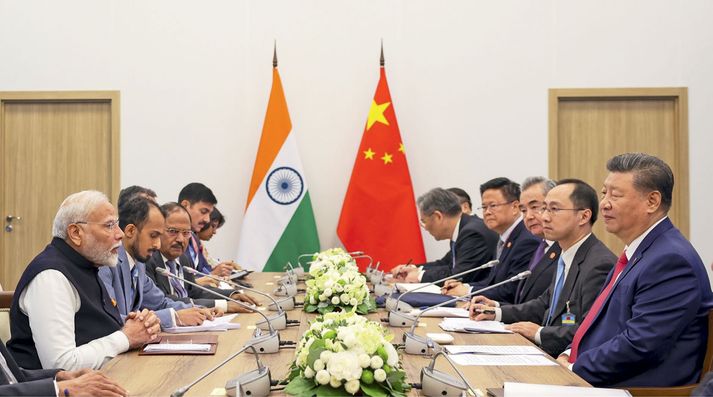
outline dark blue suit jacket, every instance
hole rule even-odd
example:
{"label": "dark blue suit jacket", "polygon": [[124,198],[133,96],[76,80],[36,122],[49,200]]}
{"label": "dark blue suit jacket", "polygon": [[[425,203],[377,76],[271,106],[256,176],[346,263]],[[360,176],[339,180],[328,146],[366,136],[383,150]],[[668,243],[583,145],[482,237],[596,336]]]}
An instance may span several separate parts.
{"label": "dark blue suit jacket", "polygon": [[[483,281],[470,284],[474,291],[505,280],[514,276],[521,272],[527,270],[530,261],[541,240],[526,230],[524,222],[519,221],[518,225],[512,231],[504,245],[500,256],[498,265],[492,268],[488,278]],[[512,304],[515,300],[515,293],[518,286],[518,282],[511,282],[487,291],[482,294],[490,299],[500,302],[502,304]]]}
{"label": "dark blue suit jacket", "polygon": [[[600,311],[580,343],[578,356],[572,370],[594,386],[632,387],[637,386],[665,387],[696,383],[699,378],[707,340],[707,316],[713,305],[713,295],[705,268],[700,257],[692,246],[667,218],[654,228],[641,243],[620,276]],[[604,285],[610,283],[611,271]]]}
{"label": "dark blue suit jacket", "polygon": [[0,352],[7,363],[8,367],[15,377],[18,382],[9,386],[9,381],[4,375],[2,370],[0,370],[0,396],[55,396],[54,381],[54,377],[59,370],[55,369],[49,370],[26,370],[19,367],[10,353],[0,341]]}

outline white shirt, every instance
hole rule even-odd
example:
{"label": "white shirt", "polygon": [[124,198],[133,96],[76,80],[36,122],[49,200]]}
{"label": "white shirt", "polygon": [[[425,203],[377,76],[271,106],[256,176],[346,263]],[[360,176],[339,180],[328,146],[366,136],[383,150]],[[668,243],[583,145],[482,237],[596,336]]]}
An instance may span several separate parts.
{"label": "white shirt", "polygon": [[[659,225],[663,221],[668,218],[668,216],[664,216],[631,242],[630,244],[625,247],[624,252],[627,258],[627,261],[631,259],[641,243],[655,227]],[[562,354],[569,356],[571,355],[571,349],[566,349]],[[571,370],[573,366],[573,362],[567,367]],[[620,273],[615,281],[616,282],[621,273]]]}
{"label": "white shirt", "polygon": [[41,272],[32,280],[21,294],[19,300],[20,311],[29,317],[29,323],[39,358],[43,368],[62,368],[66,370],[77,370],[83,368],[99,369],[105,362],[117,355],[129,349],[129,341],[126,335],[120,330],[101,338],[96,339],[84,345],[76,346],[75,340],[74,317],[81,307],[81,302],[78,292],[63,274],[56,270],[46,270]]}
{"label": "white shirt", "polygon": [[506,243],[510,235],[518,224],[523,221],[523,216],[519,214],[519,217],[510,225],[508,229],[506,229],[500,236],[500,240],[504,243],[502,244]]}
{"label": "white shirt", "polygon": [[[227,300],[221,299],[217,299],[213,301],[215,302],[215,307],[220,309],[224,312],[227,312]],[[178,276],[183,278],[183,274],[181,266],[179,262],[177,257],[174,261],[177,267],[178,271]],[[165,269],[169,272],[171,271],[167,263],[168,259],[162,254],[161,254],[163,261]],[[172,284],[169,279],[169,285],[170,291],[172,295],[177,295]],[[182,280],[176,279],[181,285],[185,288],[185,284]],[[191,298],[191,304],[193,301]]]}

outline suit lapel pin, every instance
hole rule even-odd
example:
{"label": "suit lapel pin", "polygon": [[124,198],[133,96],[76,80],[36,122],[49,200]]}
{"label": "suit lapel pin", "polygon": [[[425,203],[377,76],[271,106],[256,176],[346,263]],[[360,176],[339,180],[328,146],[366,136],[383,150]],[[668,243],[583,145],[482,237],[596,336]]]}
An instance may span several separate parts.
{"label": "suit lapel pin", "polygon": [[511,248],[512,244],[512,243],[510,240],[506,245],[507,248]]}
{"label": "suit lapel pin", "polygon": [[556,255],[556,253],[555,252],[551,252],[549,257],[551,260],[555,259]]}
{"label": "suit lapel pin", "polygon": [[116,300],[112,298],[111,300],[112,306],[116,307],[117,305],[117,304]]}

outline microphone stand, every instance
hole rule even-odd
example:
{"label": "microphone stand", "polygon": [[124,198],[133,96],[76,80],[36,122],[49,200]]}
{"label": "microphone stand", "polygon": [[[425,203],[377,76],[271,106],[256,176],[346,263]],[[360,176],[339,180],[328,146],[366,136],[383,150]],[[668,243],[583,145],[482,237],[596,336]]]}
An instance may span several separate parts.
{"label": "microphone stand", "polygon": [[461,297],[458,297],[427,308],[421,311],[413,320],[410,330],[403,335],[405,349],[407,354],[418,354],[423,355],[428,354],[429,350],[434,347],[434,343],[431,338],[417,336],[415,333],[415,329],[418,321],[425,312],[432,310],[457,301],[469,298],[475,295],[492,289],[502,285],[521,280],[530,276],[531,272],[529,270],[520,273],[508,279],[481,289],[472,292]]}
{"label": "microphone stand", "polygon": [[[227,358],[223,361],[206,372],[189,384],[178,389],[171,394],[171,397],[182,397],[188,390],[218,369],[223,366],[231,360],[241,354],[246,350],[251,349],[255,355],[256,362],[258,368],[258,372],[262,373],[266,371],[268,380],[267,385],[267,392],[263,394],[255,394],[258,395],[265,395],[269,394],[270,382],[269,369],[262,364],[256,351],[254,346],[250,345],[246,345],[241,349]],[[250,392],[251,396],[256,392]]]}
{"label": "microphone stand", "polygon": [[[436,353],[428,367],[424,367],[421,372],[421,388],[424,395],[428,397],[436,397],[461,395],[466,391],[470,391],[471,395],[476,396],[478,395],[458,367],[444,352],[441,351]],[[460,379],[458,379],[444,372],[434,369],[436,360],[439,356],[443,356],[456,372]]]}
{"label": "microphone stand", "polygon": [[429,286],[433,285],[468,274],[476,271],[493,267],[499,264],[499,260],[495,259],[477,267],[441,279],[410,290],[403,293],[393,302],[394,298],[387,299],[386,304],[386,308],[391,312],[410,311],[414,308],[405,303],[400,305],[402,297],[408,294],[419,290]]}
{"label": "microphone stand", "polygon": [[[240,306],[258,314],[265,319],[264,321],[256,323],[256,329],[252,339],[247,344],[256,346],[258,351],[265,353],[275,353],[279,351],[280,343],[279,333],[275,329],[282,329],[286,328],[286,313],[269,319],[265,314],[253,307],[249,306],[244,303],[211,290],[200,285],[173,274],[164,268],[158,267],[155,269],[159,274],[177,279],[195,287],[232,302]],[[265,330],[264,325],[270,333],[266,335],[262,335],[260,330]]]}

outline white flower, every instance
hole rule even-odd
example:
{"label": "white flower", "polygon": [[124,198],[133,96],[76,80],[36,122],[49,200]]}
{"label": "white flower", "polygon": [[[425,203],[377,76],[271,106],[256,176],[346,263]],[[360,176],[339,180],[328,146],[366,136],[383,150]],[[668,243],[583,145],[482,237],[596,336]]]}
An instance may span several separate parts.
{"label": "white flower", "polygon": [[357,306],[358,304],[358,302],[356,298],[351,298],[349,302],[350,305],[353,306]]}
{"label": "white flower", "polygon": [[341,284],[336,284],[334,289],[335,289],[336,292],[341,293],[343,290],[343,288]]}
{"label": "white flower", "polygon": [[324,294],[326,297],[330,297],[333,293],[333,292],[331,288],[327,288],[324,292]]}
{"label": "white flower", "polygon": [[[328,384],[330,381],[330,376],[328,372],[328,371],[323,369],[317,372],[315,378],[319,384],[324,385]],[[384,376],[385,378],[385,374],[384,372]]]}
{"label": "white flower", "polygon": [[315,296],[310,296],[309,302],[313,305],[317,303],[317,300],[313,297]]}
{"label": "white flower", "polygon": [[374,371],[374,378],[377,382],[381,383],[385,381],[386,379],[386,372],[382,369],[378,369]]}
{"label": "white flower", "polygon": [[335,305],[337,305],[341,302],[340,301],[339,297],[335,296],[333,296],[331,300],[331,303]]}
{"label": "white flower", "polygon": [[359,355],[359,365],[363,368],[367,368],[370,366],[371,360],[368,354],[363,353]]}
{"label": "white flower", "polygon": [[319,359],[316,359],[313,364],[314,370],[319,371],[325,368],[325,365],[323,361]]}
{"label": "white flower", "polygon": [[307,366],[304,370],[304,376],[307,378],[312,378],[315,374],[314,370],[311,367]]}
{"label": "white flower", "polygon": [[354,352],[346,351],[334,353],[330,359],[329,363],[327,365],[327,370],[330,374],[338,379],[347,381],[360,378],[362,373],[362,369],[359,365],[357,356]]}
{"label": "white flower", "polygon": [[373,356],[370,361],[371,363],[371,367],[374,369],[378,369],[382,367],[383,365],[383,360],[378,356]]}
{"label": "white flower", "polygon": [[337,379],[336,377],[332,376],[330,379],[330,386],[335,389],[340,387],[341,385],[341,380]]}
{"label": "white flower", "polygon": [[345,294],[342,294],[340,297],[342,303],[344,304],[348,304],[350,300],[350,299],[349,295]]}
{"label": "white flower", "polygon": [[384,347],[388,356],[387,360],[387,364],[392,367],[395,367],[398,363],[399,358],[396,350],[391,343],[386,343],[385,342]]}
{"label": "white flower", "polygon": [[360,384],[359,380],[354,379],[356,380],[352,380],[348,381],[345,385],[345,388],[347,392],[353,395],[357,393],[358,392],[360,388]]}
{"label": "white flower", "polygon": [[328,299],[327,298],[324,294],[320,294],[318,297],[320,301],[324,301]]}
{"label": "white flower", "polygon": [[324,363],[328,363],[332,355],[332,352],[328,350],[324,350],[326,351],[322,351],[320,355],[320,360]]}

